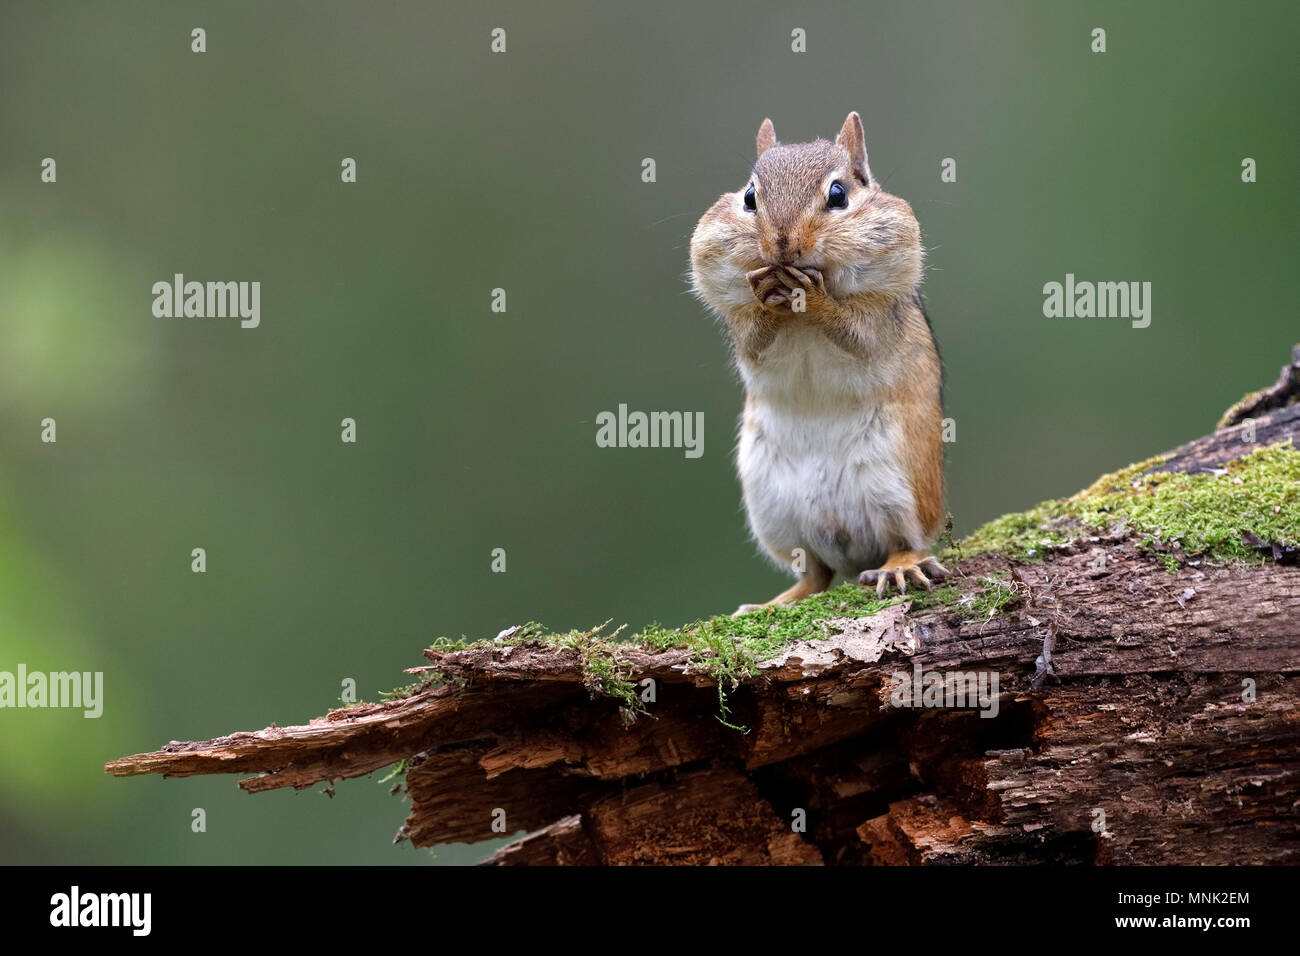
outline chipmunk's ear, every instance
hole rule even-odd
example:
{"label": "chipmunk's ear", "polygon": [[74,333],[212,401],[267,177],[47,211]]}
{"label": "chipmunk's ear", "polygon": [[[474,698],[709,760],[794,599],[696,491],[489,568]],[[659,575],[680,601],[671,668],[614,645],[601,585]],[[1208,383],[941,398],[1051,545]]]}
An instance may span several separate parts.
{"label": "chipmunk's ear", "polygon": [[858,113],[854,111],[849,113],[835,142],[849,151],[853,168],[864,184],[870,185],[872,179],[869,167],[863,127]]}
{"label": "chipmunk's ear", "polygon": [[776,144],[776,138],[773,124],[770,118],[765,118],[757,134],[757,155],[761,157],[763,153]]}

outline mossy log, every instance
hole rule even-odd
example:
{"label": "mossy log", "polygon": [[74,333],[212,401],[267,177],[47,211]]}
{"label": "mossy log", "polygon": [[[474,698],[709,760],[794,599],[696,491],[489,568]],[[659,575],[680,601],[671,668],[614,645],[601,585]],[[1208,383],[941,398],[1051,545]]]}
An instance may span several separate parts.
{"label": "mossy log", "polygon": [[[1298,863],[1300,856],[1300,569],[1296,565],[1299,495],[1291,471],[1268,489],[1257,527],[1246,515],[1237,530],[1250,558],[1219,559],[1168,528],[1078,526],[1064,538],[1058,516],[1036,554],[951,550],[951,587],[868,608],[838,597],[815,605],[818,613],[755,611],[745,627],[796,620],[795,638],[733,660],[716,636],[700,645],[706,625],[657,639],[610,645],[588,632],[560,639],[522,630],[456,650],[430,649],[417,686],[397,700],[346,707],[306,724],[179,744],[109,762],[112,775],[246,773],[239,785],[250,792],[335,782],[399,763],[412,806],[397,836],[418,846],[481,841],[530,830],[489,857],[490,864]],[[1299,349],[1277,386],[1248,398],[1250,417],[1229,414],[1221,428],[1166,455],[1146,473],[1219,476],[1226,485],[1249,483],[1231,464],[1270,446],[1297,456]],[[985,675],[987,694],[968,707],[934,682],[957,675]],[[910,707],[912,686],[931,688]],[[1121,473],[1138,488],[1143,471]]]}

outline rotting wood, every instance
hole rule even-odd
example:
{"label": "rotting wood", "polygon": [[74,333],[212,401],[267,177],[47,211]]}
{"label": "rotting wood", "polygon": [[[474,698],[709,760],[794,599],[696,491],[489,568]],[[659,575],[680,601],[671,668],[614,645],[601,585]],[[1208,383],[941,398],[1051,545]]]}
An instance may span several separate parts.
{"label": "rotting wood", "polygon": [[[898,604],[872,617],[828,622],[826,638],[789,647],[730,693],[731,720],[750,728],[743,734],[717,720],[717,689],[685,650],[629,650],[622,656],[633,680],[654,679],[657,700],[630,726],[617,701],[591,694],[580,653],[539,642],[429,653],[427,666],[452,679],[403,699],[342,709],[306,724],[183,743],[109,762],[113,775],[241,773],[243,789],[300,788],[366,774],[403,759],[411,808],[399,835],[420,846],[500,838],[495,811],[504,812],[507,832],[536,831],[491,855],[491,864],[748,863],[752,864],[1147,863],[1298,863],[1300,854],[1300,576],[1292,553],[1260,541],[1260,563],[1183,562],[1175,574],[1123,533],[1051,550],[1037,563],[1014,563],[995,553],[958,561],[952,583],[963,598],[980,592],[982,575],[1010,570],[1016,596],[999,614],[978,621],[961,602],[917,609]],[[1298,437],[1300,415],[1285,370],[1278,386],[1258,394],[1229,425],[1174,450],[1160,469],[1204,472],[1263,445]],[[896,675],[914,668],[999,675],[998,716],[988,720],[975,709],[909,709],[890,705]]]}

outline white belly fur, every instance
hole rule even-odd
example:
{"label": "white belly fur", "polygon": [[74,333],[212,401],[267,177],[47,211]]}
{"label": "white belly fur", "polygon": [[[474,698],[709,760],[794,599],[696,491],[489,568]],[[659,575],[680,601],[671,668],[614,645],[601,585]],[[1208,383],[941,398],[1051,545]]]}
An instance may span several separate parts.
{"label": "white belly fur", "polygon": [[909,478],[900,455],[905,446],[897,416],[883,400],[893,370],[850,355],[806,322],[786,326],[756,364],[741,363],[749,400],[742,421],[737,460],[751,530],[777,563],[789,569],[799,548],[846,577],[882,565],[892,550],[925,548]]}

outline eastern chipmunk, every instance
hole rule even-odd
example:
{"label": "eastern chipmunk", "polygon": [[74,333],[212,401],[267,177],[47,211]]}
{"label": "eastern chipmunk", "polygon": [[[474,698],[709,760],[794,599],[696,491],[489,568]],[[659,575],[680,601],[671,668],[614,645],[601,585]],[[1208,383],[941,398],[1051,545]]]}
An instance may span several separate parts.
{"label": "eastern chipmunk", "polygon": [[[871,174],[860,117],[850,112],[835,142],[778,144],[771,121],[765,119],[757,135],[757,161],[744,188],[724,195],[700,218],[690,245],[693,291],[725,321],[746,394],[736,458],[749,522],[757,541],[781,567],[796,567],[798,582],[766,604],[791,602],[826,590],[837,573],[874,585],[883,597],[891,580],[902,594],[909,580],[924,588],[948,573],[928,551],[939,528],[942,506],[941,364],[919,292],[923,255],[918,224],[908,203],[884,191]],[[742,605],[737,614],[765,605]]]}

